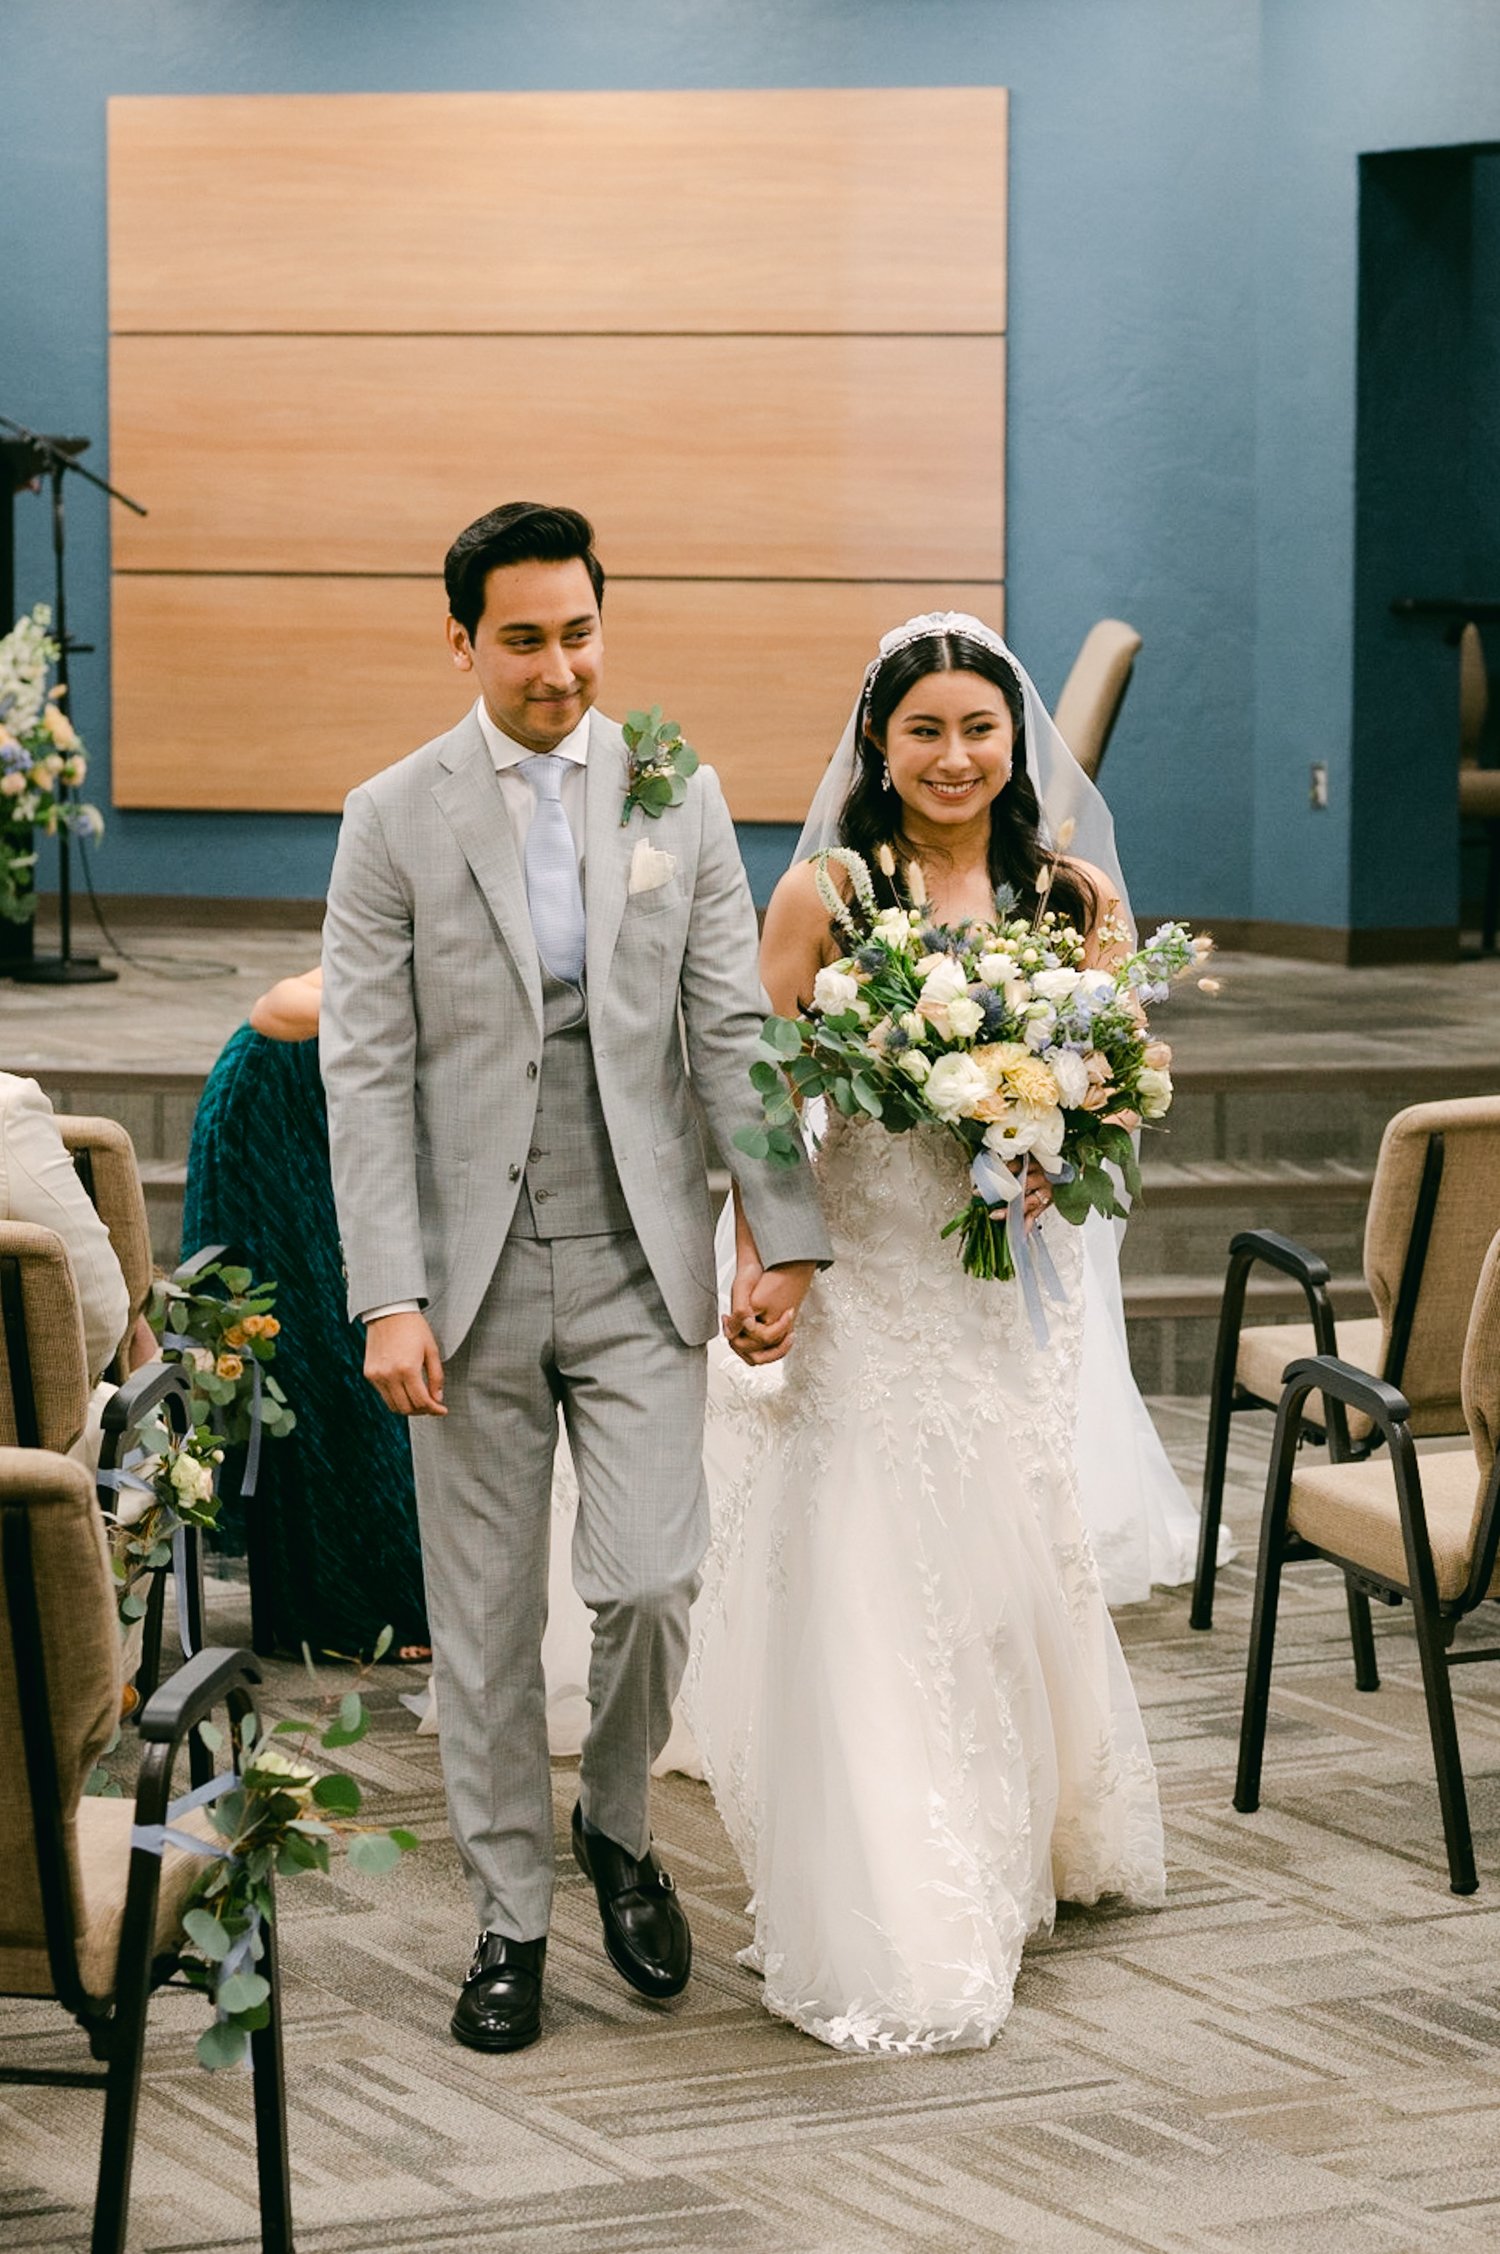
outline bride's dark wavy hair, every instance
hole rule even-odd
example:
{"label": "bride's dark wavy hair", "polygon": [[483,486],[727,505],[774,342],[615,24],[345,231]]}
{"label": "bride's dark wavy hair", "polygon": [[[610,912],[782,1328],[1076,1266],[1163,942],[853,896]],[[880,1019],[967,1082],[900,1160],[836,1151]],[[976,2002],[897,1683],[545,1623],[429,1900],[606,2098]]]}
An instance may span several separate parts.
{"label": "bride's dark wavy hair", "polygon": [[839,819],[840,838],[867,861],[883,904],[898,904],[897,884],[880,872],[874,856],[882,844],[908,859],[921,857],[902,829],[903,801],[886,780],[884,741],[892,714],[918,682],[934,674],[958,670],[978,675],[999,689],[1015,725],[1011,778],[991,804],[988,867],[992,885],[1012,887],[1022,915],[1036,911],[1041,873],[1056,860],[1048,903],[1084,932],[1091,926],[1098,908],[1095,889],[1074,863],[1050,853],[1042,841],[1039,802],[1028,768],[1023,694],[1018,676],[998,651],[962,632],[934,631],[901,645],[881,661],[863,697],[858,724],[855,776]]}

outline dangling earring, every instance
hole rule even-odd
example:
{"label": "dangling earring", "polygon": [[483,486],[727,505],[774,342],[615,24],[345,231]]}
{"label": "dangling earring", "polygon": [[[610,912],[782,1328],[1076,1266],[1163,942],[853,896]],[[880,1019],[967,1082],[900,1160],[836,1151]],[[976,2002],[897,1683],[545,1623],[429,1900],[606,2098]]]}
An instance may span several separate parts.
{"label": "dangling earring", "polygon": [[888,794],[892,791],[891,775],[887,757],[882,756],[881,771],[882,789]]}

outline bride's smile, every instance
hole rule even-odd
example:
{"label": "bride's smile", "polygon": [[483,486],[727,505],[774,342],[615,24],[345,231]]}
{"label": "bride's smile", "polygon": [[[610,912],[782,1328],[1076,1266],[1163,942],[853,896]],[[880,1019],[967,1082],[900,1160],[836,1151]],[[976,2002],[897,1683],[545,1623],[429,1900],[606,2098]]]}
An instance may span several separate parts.
{"label": "bride's smile", "polygon": [[891,714],[883,747],[892,786],[910,813],[943,833],[944,846],[955,844],[954,831],[975,822],[987,830],[988,809],[1008,781],[1012,770],[1014,724],[1000,691],[981,676],[958,670],[934,674],[916,684]]}

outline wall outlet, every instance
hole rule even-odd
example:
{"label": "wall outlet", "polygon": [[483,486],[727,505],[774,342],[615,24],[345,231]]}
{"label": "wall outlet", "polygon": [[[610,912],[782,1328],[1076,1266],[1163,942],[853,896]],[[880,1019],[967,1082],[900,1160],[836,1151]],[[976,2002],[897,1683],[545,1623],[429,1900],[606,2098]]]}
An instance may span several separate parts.
{"label": "wall outlet", "polygon": [[1325,762],[1315,761],[1310,764],[1309,787],[1309,804],[1314,809],[1327,810],[1329,803],[1328,780],[1328,768]]}

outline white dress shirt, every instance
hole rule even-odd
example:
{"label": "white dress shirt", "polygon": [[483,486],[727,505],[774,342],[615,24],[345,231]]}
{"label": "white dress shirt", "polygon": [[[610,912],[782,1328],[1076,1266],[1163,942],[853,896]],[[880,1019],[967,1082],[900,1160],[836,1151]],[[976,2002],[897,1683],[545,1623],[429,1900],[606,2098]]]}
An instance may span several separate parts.
{"label": "white dress shirt", "polygon": [[[521,763],[533,755],[532,749],[507,734],[492,718],[481,695],[473,711],[492,758],[522,861],[537,798],[529,780],[520,770]],[[585,783],[590,716],[587,711],[575,728],[549,755],[567,763],[561,784],[560,799],[583,867]],[[370,1309],[360,1319],[368,1323],[390,1314],[419,1311],[419,1301],[401,1301]]]}

